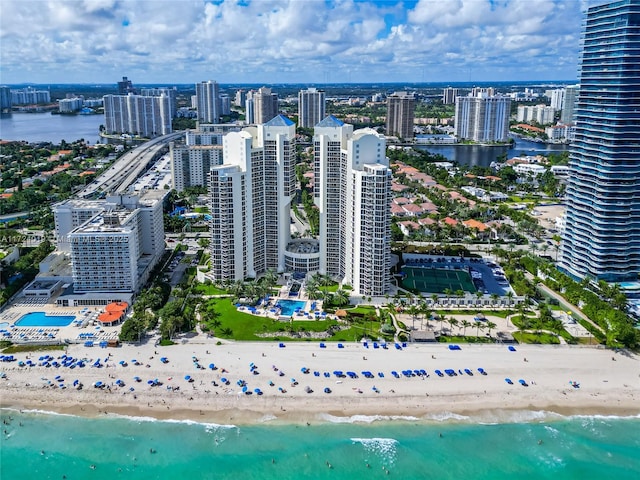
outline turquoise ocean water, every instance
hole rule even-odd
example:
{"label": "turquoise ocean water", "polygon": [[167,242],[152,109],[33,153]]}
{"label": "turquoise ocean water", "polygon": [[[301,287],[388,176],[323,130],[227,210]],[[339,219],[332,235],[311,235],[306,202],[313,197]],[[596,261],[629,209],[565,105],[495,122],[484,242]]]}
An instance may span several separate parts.
{"label": "turquoise ocean water", "polygon": [[245,426],[221,426],[182,421],[159,421],[138,418],[106,417],[93,419],[37,412],[2,410],[3,430],[0,458],[0,476],[1,480],[54,479],[168,479],[371,479],[377,478],[430,479],[640,479],[640,418],[592,417],[585,416],[565,417],[528,413],[530,421],[496,424],[481,424],[469,419],[455,417],[442,421],[385,420],[367,423],[339,422],[305,425],[281,425],[272,422]]}

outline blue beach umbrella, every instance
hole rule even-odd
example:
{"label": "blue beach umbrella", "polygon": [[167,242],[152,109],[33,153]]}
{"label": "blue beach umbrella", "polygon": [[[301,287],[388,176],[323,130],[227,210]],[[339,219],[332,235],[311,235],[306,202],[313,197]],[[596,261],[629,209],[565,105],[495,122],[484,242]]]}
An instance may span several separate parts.
{"label": "blue beach umbrella", "polygon": [[210,365],[209,363],[209,368],[212,370],[216,369],[215,368],[215,366],[212,362]]}

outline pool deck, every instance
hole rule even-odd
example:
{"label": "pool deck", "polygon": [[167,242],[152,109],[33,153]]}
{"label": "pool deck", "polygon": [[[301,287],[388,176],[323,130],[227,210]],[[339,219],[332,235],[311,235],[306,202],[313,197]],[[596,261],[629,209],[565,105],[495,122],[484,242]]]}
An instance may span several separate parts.
{"label": "pool deck", "polygon": [[[21,297],[16,300],[0,314],[0,323],[6,322],[10,325],[6,329],[10,335],[0,334],[0,339],[22,344],[83,343],[88,340],[92,340],[97,343],[110,340],[117,339],[120,331],[120,325],[114,326],[103,326],[99,323],[94,325],[97,316],[103,309],[99,307],[61,307],[51,303]],[[43,312],[48,316],[75,316],[75,320],[66,326],[14,326],[15,322],[25,315],[34,312]]]}
{"label": "pool deck", "polygon": [[[333,315],[325,315],[325,317],[321,318],[319,313],[323,311],[321,300],[308,300],[305,294],[305,298],[284,296],[272,297],[268,303],[256,307],[254,312],[250,310],[245,306],[241,306],[237,309],[242,312],[274,319],[282,321],[289,321],[292,319],[298,321],[315,321],[317,318],[325,319],[338,319]],[[274,307],[279,301],[292,301],[301,302],[306,305],[299,312],[288,315],[281,315],[279,310]],[[313,303],[317,304],[315,310],[310,310]],[[318,311],[318,315],[314,314]]]}

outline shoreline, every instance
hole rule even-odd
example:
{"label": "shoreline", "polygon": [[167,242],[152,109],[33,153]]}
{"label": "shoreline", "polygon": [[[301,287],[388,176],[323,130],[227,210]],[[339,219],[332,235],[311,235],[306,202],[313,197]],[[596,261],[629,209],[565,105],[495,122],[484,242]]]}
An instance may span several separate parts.
{"label": "shoreline", "polygon": [[[20,367],[14,362],[1,364],[0,369],[7,377],[1,380],[0,408],[58,413],[93,418],[116,415],[126,417],[232,425],[273,424],[314,424],[382,421],[503,423],[524,422],[581,415],[632,417],[640,415],[640,360],[635,354],[584,347],[517,345],[517,352],[509,352],[506,345],[463,345],[461,351],[450,351],[445,344],[410,345],[404,350],[365,349],[360,344],[350,343],[340,350],[333,345],[321,350],[316,344],[287,344],[285,349],[276,344],[245,342],[234,344],[192,343],[163,347],[129,345],[116,349],[93,349],[75,345],[69,347],[67,355],[88,360],[105,358],[103,368]],[[425,369],[430,376],[391,376],[391,371],[406,369]],[[357,371],[358,378],[336,378],[333,370]],[[436,375],[434,370],[448,368],[462,373],[453,377]],[[263,394],[243,394],[238,383],[244,381],[250,391],[259,388]],[[140,358],[140,365],[121,366],[119,361]],[[54,376],[65,377],[66,389],[58,388]],[[81,391],[71,388],[74,378],[85,384]],[[157,379],[164,385],[149,387],[146,379]],[[97,380],[108,385],[105,389],[93,388]],[[371,371],[375,378],[364,378],[363,371]],[[477,372],[478,366],[486,369],[486,377]],[[123,388],[116,385],[116,378],[125,381]],[[526,379],[527,387],[519,385],[518,379]],[[159,362],[162,355],[169,358],[166,364]],[[31,353],[34,362],[42,353]],[[24,361],[26,354],[18,354],[16,358]],[[211,363],[218,365],[215,370],[206,367]],[[578,381],[579,388],[572,387],[571,381]],[[63,351],[44,353],[59,356]],[[134,382],[134,376],[141,377],[142,382]],[[186,375],[193,376],[193,381],[185,380]],[[194,357],[202,364],[197,369]],[[464,373],[465,367],[475,374]],[[512,378],[512,386],[504,378]]]}
{"label": "shoreline", "polygon": [[188,409],[164,410],[130,405],[126,406],[77,404],[66,406],[58,404],[45,406],[41,403],[27,402],[17,400],[8,404],[1,402],[0,409],[9,412],[31,413],[45,415],[62,415],[89,419],[116,418],[134,421],[189,422],[205,425],[216,425],[222,427],[234,427],[264,425],[282,426],[293,425],[369,424],[383,422],[406,422],[414,424],[482,424],[486,425],[518,423],[532,423],[560,421],[574,417],[596,417],[626,419],[640,419],[640,409],[634,404],[601,408],[595,405],[566,406],[552,405],[529,405],[522,408],[510,407],[499,409],[492,408],[482,409],[467,409],[468,405],[463,405],[462,409],[453,408],[448,410],[434,409],[388,409],[382,412],[375,409],[365,410],[319,412],[311,411],[300,411],[272,412],[255,410],[196,410]]}

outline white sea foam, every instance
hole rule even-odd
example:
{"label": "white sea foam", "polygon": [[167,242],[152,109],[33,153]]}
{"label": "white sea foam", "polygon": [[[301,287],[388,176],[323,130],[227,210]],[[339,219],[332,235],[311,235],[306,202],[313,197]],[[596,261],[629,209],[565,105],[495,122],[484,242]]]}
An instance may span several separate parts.
{"label": "white sea foam", "polygon": [[1,409],[2,410],[10,411],[20,413],[26,414],[49,415],[54,416],[75,417],[79,417],[76,415],[45,410],[35,409],[21,409],[10,407],[6,407]]}
{"label": "white sea foam", "polygon": [[429,414],[424,416],[423,420],[440,422],[453,421],[465,421],[470,420],[470,417],[462,415],[457,414],[452,412],[440,412],[442,413]]}
{"label": "white sea foam", "polygon": [[364,415],[356,415],[345,417],[341,417],[322,413],[318,416],[320,420],[331,423],[372,423],[378,421],[405,421],[414,422],[419,420],[419,418],[411,416],[396,416],[374,415],[370,416]]}
{"label": "white sea foam", "polygon": [[355,444],[361,444],[364,448],[366,452],[381,459],[386,466],[393,466],[396,460],[397,454],[397,450],[398,440],[391,438],[351,438],[351,441]]}
{"label": "white sea foam", "polygon": [[278,419],[278,417],[272,414],[267,414],[256,420],[260,423],[265,423],[273,421]]}
{"label": "white sea foam", "polygon": [[214,423],[202,422],[186,419],[157,419],[153,417],[139,416],[132,416],[117,414],[110,414],[107,416],[111,417],[118,418],[130,421],[141,422],[152,422],[175,423],[180,424],[202,426],[208,429],[234,429],[239,428],[235,425],[216,424]]}
{"label": "white sea foam", "polygon": [[612,415],[572,415],[565,418],[572,419],[581,419],[604,420],[617,420],[640,419],[640,413],[635,415],[622,416]]}

